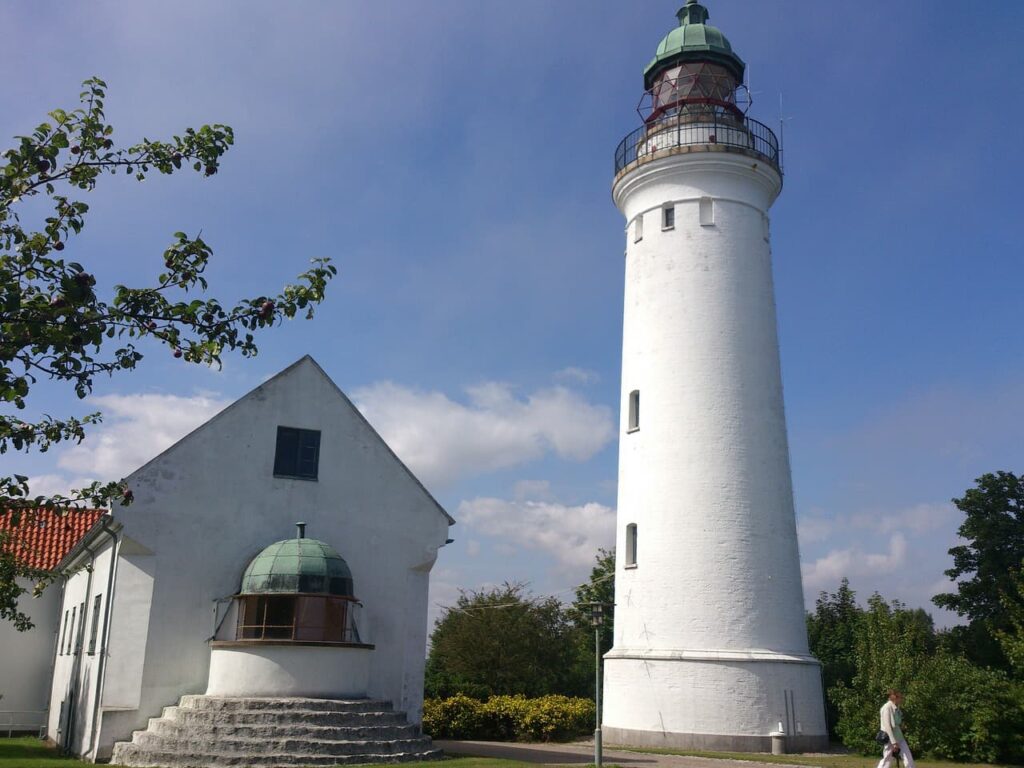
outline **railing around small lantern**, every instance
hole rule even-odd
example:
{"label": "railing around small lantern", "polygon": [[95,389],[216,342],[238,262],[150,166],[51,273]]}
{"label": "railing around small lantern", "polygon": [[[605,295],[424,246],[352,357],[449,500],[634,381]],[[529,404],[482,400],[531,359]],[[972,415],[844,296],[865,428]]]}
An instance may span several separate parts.
{"label": "railing around small lantern", "polygon": [[652,159],[660,153],[682,147],[704,145],[740,149],[762,158],[768,162],[781,173],[781,153],[778,140],[773,131],[764,124],[750,118],[740,118],[727,113],[708,111],[696,114],[685,112],[660,118],[633,131],[620,142],[615,152],[615,175],[637,162]]}
{"label": "railing around small lantern", "polygon": [[221,619],[218,610],[214,635],[210,638],[216,646],[267,643],[279,644],[286,643],[328,645],[366,645],[358,630],[358,619],[362,604],[353,597],[298,593],[294,594],[241,594],[232,596],[230,606]]}

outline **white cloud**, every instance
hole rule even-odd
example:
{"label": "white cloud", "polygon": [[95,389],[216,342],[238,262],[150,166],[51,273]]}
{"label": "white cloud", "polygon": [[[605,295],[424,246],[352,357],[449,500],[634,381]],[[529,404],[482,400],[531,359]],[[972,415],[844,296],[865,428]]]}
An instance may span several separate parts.
{"label": "white cloud", "polygon": [[507,384],[491,382],[467,389],[468,403],[459,403],[437,391],[423,392],[385,381],[356,391],[352,399],[394,450],[429,487],[445,486],[459,479],[529,462],[552,452],[561,458],[576,461],[587,461],[612,440],[614,433],[611,411],[607,406],[591,404],[575,392],[560,386],[539,390],[520,400]]}
{"label": "white cloud", "polygon": [[959,521],[961,513],[951,504],[922,503],[895,512],[861,513],[853,516],[852,521],[857,527],[866,528],[885,534],[900,531],[909,531],[919,535],[938,530],[955,528],[954,522]]}
{"label": "white cloud", "polygon": [[73,481],[62,475],[56,474],[44,474],[36,476],[30,476],[28,480],[30,496],[51,496],[58,495],[69,496],[72,489],[88,484],[89,480]]}
{"label": "white cloud", "polygon": [[836,520],[821,516],[814,516],[810,517],[799,517],[797,521],[798,538],[801,546],[825,541],[832,536],[837,527]]}
{"label": "white cloud", "polygon": [[828,554],[802,566],[803,581],[806,588],[816,590],[835,587],[844,576],[853,579],[859,576],[875,576],[892,573],[909,564],[907,558],[907,544],[905,536],[901,533],[895,533],[888,540],[888,553],[865,552],[858,546],[832,550]]}
{"label": "white cloud", "polygon": [[211,395],[199,395],[188,397],[165,394],[128,394],[91,397],[88,401],[104,413],[104,423],[91,430],[83,442],[64,451],[57,462],[60,467],[85,476],[107,480],[118,479],[130,473],[180,439],[224,408],[228,402]]}
{"label": "white cloud", "polygon": [[601,547],[609,548],[614,544],[615,511],[611,508],[594,502],[573,506],[550,502],[526,501],[510,501],[494,498],[477,498],[460,503],[457,518],[469,527],[486,535],[500,537],[503,542],[517,544],[527,549],[540,550],[553,555],[562,566],[574,569],[592,565],[596,551]]}
{"label": "white cloud", "polygon": [[586,385],[599,381],[600,375],[595,371],[572,366],[562,369],[554,374],[555,381],[572,382]]}
{"label": "white cloud", "polygon": [[467,542],[466,549],[467,555],[471,557],[476,557],[479,555],[481,548],[480,542],[472,539]]}
{"label": "white cloud", "polygon": [[521,501],[525,500],[544,501],[554,500],[549,481],[543,480],[522,480],[515,483],[513,490],[514,498]]}

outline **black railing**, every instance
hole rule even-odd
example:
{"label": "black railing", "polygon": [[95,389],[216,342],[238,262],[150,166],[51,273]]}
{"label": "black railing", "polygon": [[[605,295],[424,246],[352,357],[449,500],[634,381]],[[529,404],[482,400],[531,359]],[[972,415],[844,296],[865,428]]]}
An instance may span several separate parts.
{"label": "black railing", "polygon": [[697,113],[683,112],[675,115],[662,117],[628,134],[618,145],[615,155],[615,175],[632,164],[652,158],[660,153],[684,146],[713,145],[740,149],[765,159],[781,173],[781,155],[778,139],[772,130],[758,121],[715,111]]}

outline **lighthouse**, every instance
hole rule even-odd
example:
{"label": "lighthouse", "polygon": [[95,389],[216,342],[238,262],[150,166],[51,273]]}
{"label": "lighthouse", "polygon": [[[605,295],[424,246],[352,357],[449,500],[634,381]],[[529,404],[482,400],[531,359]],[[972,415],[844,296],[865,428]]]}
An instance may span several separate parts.
{"label": "lighthouse", "polygon": [[783,187],[779,142],[772,130],[744,114],[744,63],[698,1],[689,0],[644,71],[643,124],[624,138],[616,150],[613,199],[626,221],[622,392],[616,550],[614,647],[605,655],[604,738],[609,742],[645,746],[768,751],[774,734],[792,751],[827,747],[820,665],[808,649],[783,400],[771,261],[769,209]]}

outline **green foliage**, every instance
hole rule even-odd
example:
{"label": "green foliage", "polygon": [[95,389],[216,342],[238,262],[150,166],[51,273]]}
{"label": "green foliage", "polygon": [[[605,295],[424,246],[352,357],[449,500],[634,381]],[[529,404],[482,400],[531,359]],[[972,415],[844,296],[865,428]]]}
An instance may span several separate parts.
{"label": "green foliage", "polygon": [[[1011,630],[1002,603],[1004,596],[1014,594],[1014,574],[1024,560],[1024,476],[1018,477],[1012,473],[1000,471],[983,475],[976,480],[976,487],[967,490],[962,497],[952,501],[966,516],[957,533],[966,542],[949,550],[955,564],[945,574],[956,583],[956,592],[937,595],[932,599],[936,605],[953,610],[970,620],[972,642],[962,644],[962,650],[973,660],[982,664],[1005,668],[1007,663],[995,638],[996,634]],[[959,631],[951,637],[954,641],[965,634]]]}
{"label": "green foliage", "polygon": [[[46,578],[46,573],[26,566],[24,558],[20,557],[20,543],[12,538],[9,530],[0,530],[0,620],[11,621],[18,631],[25,631],[31,628],[32,624],[27,615],[18,609],[18,600],[27,591],[19,584],[19,580],[41,582]],[[28,511],[25,515],[32,514]]]}
{"label": "green foliage", "polygon": [[508,696],[495,696],[483,701],[459,694],[445,699],[425,699],[424,705],[423,731],[436,739],[467,739],[509,741],[555,741],[575,738],[592,731],[595,721],[594,703],[591,699],[551,695],[530,699],[520,695]]}
{"label": "green foliage", "polygon": [[873,738],[878,729],[878,711],[885,699],[886,690],[892,688],[906,691],[917,671],[937,647],[932,620],[922,609],[909,610],[898,600],[889,605],[876,592],[868,601],[868,607],[858,622],[854,647],[855,673],[850,683],[838,682],[827,692],[839,712],[835,730],[847,747],[869,755],[878,750]]}
{"label": "green foliage", "polygon": [[428,662],[428,696],[442,696],[471,691],[479,695],[513,695],[540,696],[552,693],[573,694],[586,690],[587,682],[578,663],[579,636],[556,598],[535,599],[529,596],[523,585],[506,583],[502,587],[460,594],[455,607],[448,609],[435,625]]}
{"label": "green foliage", "polygon": [[1013,672],[1019,678],[1024,679],[1024,564],[1013,575],[1014,582],[1012,591],[1001,595],[1001,602],[1005,610],[1006,629],[996,630],[996,637],[999,642]]}
{"label": "green foliage", "polygon": [[937,758],[961,761],[1018,762],[1024,758],[1024,688],[1009,681],[1005,674],[999,671],[977,667],[964,658],[940,652],[924,663],[907,689],[906,704],[907,720],[912,723],[914,749]]}
{"label": "green foliage", "polygon": [[[588,582],[575,589],[575,600],[567,613],[575,626],[592,638],[593,631],[590,605],[595,602],[604,605],[604,622],[600,630],[600,644],[603,651],[610,650],[613,642],[615,590],[614,586],[615,564],[615,551],[600,548],[595,556],[595,563]],[[589,645],[592,654],[592,641]]]}
{"label": "green foliage", "polygon": [[[848,579],[842,578],[838,591],[831,594],[822,591],[816,601],[815,611],[807,616],[808,635],[811,652],[822,664],[824,689],[828,692],[841,683],[846,686],[850,685],[856,672],[855,646],[857,634],[863,611],[856,603],[854,591],[850,589]],[[831,696],[826,695],[826,704],[830,734],[835,737],[839,711]]]}
{"label": "green foliage", "polygon": [[[155,173],[167,174],[190,169],[208,177],[218,173],[221,158],[235,141],[231,127],[207,124],[164,141],[146,139],[126,146],[114,145],[114,128],[104,120],[105,82],[96,78],[85,81],[79,109],[55,111],[29,135],[16,137],[16,145],[2,153],[0,164],[0,401],[7,409],[25,410],[33,387],[42,377],[69,384],[79,399],[91,392],[95,376],[133,370],[144,356],[134,343],[143,339],[161,344],[185,363],[219,365],[224,350],[235,350],[248,358],[257,354],[254,333],[301,314],[310,318],[336,271],[327,259],[314,259],[312,268],[300,275],[296,284],[284,286],[276,295],[259,295],[228,304],[204,295],[209,285],[204,275],[213,251],[201,237],[177,232],[161,255],[150,284],[100,286],[88,267],[61,254],[85,225],[89,205],[78,198],[94,189],[102,176],[124,173],[140,181]],[[43,416],[32,422],[0,411],[0,452],[45,450],[63,441],[81,442],[88,426],[100,421],[100,414],[63,418]],[[97,483],[66,496],[33,496],[25,476],[0,477],[0,509],[11,509],[17,519],[23,510],[35,508],[64,509],[81,504],[131,503],[132,493],[119,482]],[[17,568],[13,553],[0,551],[0,615],[25,628],[28,620],[16,607],[20,591],[10,578]],[[23,226],[22,212],[43,214],[35,229]]]}

